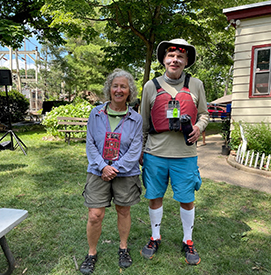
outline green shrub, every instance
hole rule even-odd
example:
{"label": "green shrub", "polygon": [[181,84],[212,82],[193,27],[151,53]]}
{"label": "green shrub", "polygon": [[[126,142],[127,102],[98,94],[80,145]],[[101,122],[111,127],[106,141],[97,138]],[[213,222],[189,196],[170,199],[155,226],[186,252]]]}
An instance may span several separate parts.
{"label": "green shrub", "polygon": [[[264,153],[267,155],[271,154],[271,128],[270,124],[266,124],[263,122],[257,124],[241,123],[244,131],[244,134],[247,140],[247,148],[248,150],[252,150],[261,154]],[[242,140],[240,130],[239,124],[235,122],[233,124],[234,128],[231,132],[231,140],[230,144],[232,149],[237,150],[239,145],[240,145]]]}
{"label": "green shrub", "polygon": [[[85,101],[80,101],[82,102],[65,105],[64,105],[57,107],[53,107],[53,109],[48,113],[46,115],[42,123],[45,127],[46,130],[49,135],[64,137],[66,133],[61,133],[56,130],[61,128],[62,127],[57,125],[57,117],[75,117],[88,118],[92,109],[95,108],[89,102]],[[87,135],[84,133],[77,133],[73,136],[79,138],[84,137]],[[75,127],[77,127],[81,129],[83,128],[80,126],[71,126],[72,129],[78,129]]]}
{"label": "green shrub", "polygon": [[[8,92],[9,108],[10,109],[11,121],[12,123],[17,122],[24,120],[24,116],[29,108],[29,100],[22,94],[16,90],[12,90]],[[0,122],[8,124],[9,118],[8,110],[7,105],[7,101],[6,92],[4,91],[0,91]]]}
{"label": "green shrub", "polygon": [[239,124],[237,122],[233,122],[232,125],[233,129],[231,130],[230,137],[230,146],[232,150],[237,150],[239,145],[241,144],[242,140],[240,130]]}

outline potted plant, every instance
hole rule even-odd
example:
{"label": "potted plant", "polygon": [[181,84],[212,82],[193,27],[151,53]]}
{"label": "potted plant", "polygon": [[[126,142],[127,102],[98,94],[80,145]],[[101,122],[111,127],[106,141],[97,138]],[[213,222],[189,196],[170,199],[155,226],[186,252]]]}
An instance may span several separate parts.
{"label": "potted plant", "polygon": [[222,146],[222,155],[229,155],[231,149],[229,145],[230,139],[230,127],[231,123],[230,122],[230,118],[227,118],[222,120],[221,134],[224,140],[224,144]]}

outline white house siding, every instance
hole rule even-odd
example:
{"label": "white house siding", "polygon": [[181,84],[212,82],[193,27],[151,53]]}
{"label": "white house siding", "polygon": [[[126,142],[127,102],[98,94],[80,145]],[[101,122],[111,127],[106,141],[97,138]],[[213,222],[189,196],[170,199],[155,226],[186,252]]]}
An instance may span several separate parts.
{"label": "white house siding", "polygon": [[249,98],[249,92],[252,46],[267,44],[271,44],[271,16],[263,16],[255,18],[242,19],[236,29],[235,43],[234,62],[232,104],[232,119],[237,122],[242,121],[252,123],[258,123],[260,122],[271,123],[271,97],[265,98]]}

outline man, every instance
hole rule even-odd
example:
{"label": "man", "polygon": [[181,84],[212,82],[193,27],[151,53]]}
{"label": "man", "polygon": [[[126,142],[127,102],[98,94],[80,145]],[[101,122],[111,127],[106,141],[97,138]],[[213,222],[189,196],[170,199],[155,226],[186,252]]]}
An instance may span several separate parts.
{"label": "man", "polygon": [[[152,231],[152,235],[148,243],[143,248],[141,253],[146,259],[151,259],[161,243],[160,229],[163,213],[163,198],[167,188],[170,177],[172,187],[174,194],[173,198],[180,203],[180,213],[183,229],[182,249],[186,255],[186,263],[195,265],[200,263],[200,258],[192,241],[192,234],[195,212],[194,201],[195,197],[194,192],[200,188],[201,182],[197,164],[197,154],[196,143],[201,133],[207,126],[209,117],[203,83],[197,79],[185,74],[183,70],[194,64],[196,57],[196,48],[183,39],[175,39],[168,41],[162,41],[157,48],[157,59],[166,69],[164,75],[145,83],[141,106],[141,114],[143,118],[143,153],[140,160],[143,172],[142,177],[146,192],[145,196],[149,201],[149,213]],[[191,132],[186,135],[186,130],[191,124]]]}

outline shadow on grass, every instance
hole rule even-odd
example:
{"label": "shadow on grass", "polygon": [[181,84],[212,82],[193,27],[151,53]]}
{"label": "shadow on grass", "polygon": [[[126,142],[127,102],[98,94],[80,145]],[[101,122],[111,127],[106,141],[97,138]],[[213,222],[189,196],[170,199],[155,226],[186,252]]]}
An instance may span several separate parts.
{"label": "shadow on grass", "polygon": [[24,164],[17,164],[13,163],[15,164],[1,164],[0,167],[0,172],[8,171],[12,172],[11,171],[22,168],[26,168],[28,166]]}

